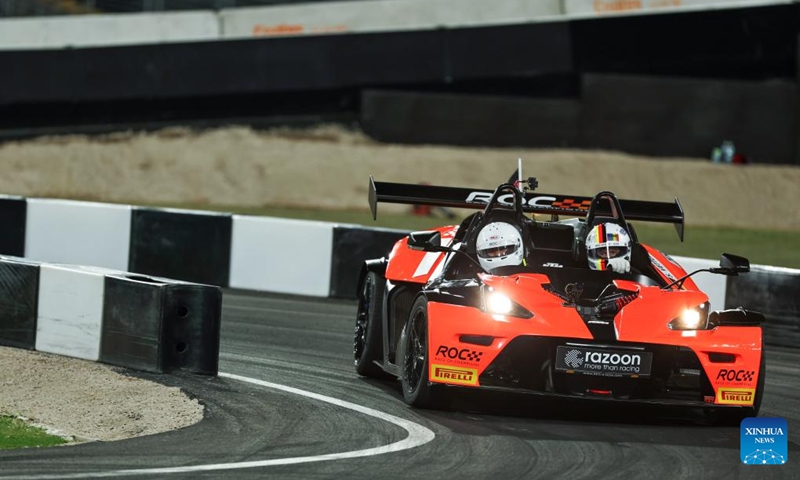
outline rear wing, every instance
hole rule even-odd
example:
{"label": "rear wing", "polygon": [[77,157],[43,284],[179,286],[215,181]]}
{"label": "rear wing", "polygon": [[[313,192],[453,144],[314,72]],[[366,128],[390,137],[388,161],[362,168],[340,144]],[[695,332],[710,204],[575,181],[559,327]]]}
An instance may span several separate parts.
{"label": "rear wing", "polygon": [[[369,189],[369,202],[373,219],[377,219],[377,202],[404,204],[414,204],[458,208],[484,209],[495,192],[490,190],[382,182],[376,182],[371,174]],[[675,198],[674,203],[633,200],[618,200],[626,220],[633,220],[674,224],[681,241],[684,239],[684,213],[679,200]],[[522,211],[532,213],[586,217],[593,201],[592,197],[526,192],[522,194],[523,202]],[[509,194],[499,197],[498,202],[507,206],[512,206],[513,196]]]}

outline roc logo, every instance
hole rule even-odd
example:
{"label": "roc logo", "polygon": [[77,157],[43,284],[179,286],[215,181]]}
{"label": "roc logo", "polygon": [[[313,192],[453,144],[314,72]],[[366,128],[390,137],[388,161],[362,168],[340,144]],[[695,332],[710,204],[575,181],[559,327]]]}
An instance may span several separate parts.
{"label": "roc logo", "polygon": [[740,458],[743,463],[749,465],[781,465],[786,463],[788,459],[788,428],[787,421],[782,418],[751,417],[743,420],[740,426]]}
{"label": "roc logo", "polygon": [[721,369],[716,377],[716,382],[737,383],[751,383],[755,375],[755,371],[725,369]]}
{"label": "roc logo", "polygon": [[717,404],[735,405],[752,406],[754,402],[755,389],[739,388],[719,388],[717,392]]}
{"label": "roc logo", "polygon": [[582,352],[574,349],[567,352],[565,356],[565,363],[570,367],[575,368],[579,368],[583,363]]}
{"label": "roc logo", "polygon": [[453,347],[449,347],[445,345],[440,345],[437,349],[435,356],[441,358],[445,358],[455,360],[460,360],[468,364],[476,364],[480,362],[483,352],[471,350],[472,349],[460,349]]}
{"label": "roc logo", "polygon": [[455,367],[431,364],[431,373],[430,377],[432,381],[436,381],[445,383],[463,385],[469,385],[473,386],[477,385],[477,369]]}

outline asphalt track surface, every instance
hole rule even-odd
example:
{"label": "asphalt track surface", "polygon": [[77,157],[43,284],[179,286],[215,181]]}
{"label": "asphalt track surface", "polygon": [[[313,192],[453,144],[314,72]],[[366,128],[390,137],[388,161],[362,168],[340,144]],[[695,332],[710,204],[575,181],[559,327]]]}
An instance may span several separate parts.
{"label": "asphalt track surface", "polygon": [[[359,379],[352,368],[352,337],[355,302],[287,296],[225,292],[219,371],[319,394],[325,398],[314,398],[268,386],[256,385],[228,377],[208,378],[182,374],[147,377],[183,388],[206,404],[206,420],[179,431],[115,442],[95,442],[72,446],[0,452],[0,478],[86,478],[96,475],[108,478],[243,478],[339,479],[410,478],[456,479],[475,478],[567,478],[571,480],[607,478],[800,478],[800,374],[800,353],[790,349],[768,348],[766,391],[761,415],[787,418],[789,426],[789,460],[784,466],[744,466],[739,460],[739,427],[706,426],[697,412],[650,407],[619,407],[587,402],[543,402],[529,397],[466,395],[448,411],[411,410],[403,403],[397,382]],[[389,421],[328,402],[335,399],[369,408],[412,422],[420,430],[436,434],[421,446],[383,454],[309,462],[307,457],[354,452],[396,444],[410,436],[407,430]],[[220,470],[224,464],[281,460],[300,463]],[[213,464],[212,470],[175,473],[164,471],[135,472],[140,469],[191,467]]]}

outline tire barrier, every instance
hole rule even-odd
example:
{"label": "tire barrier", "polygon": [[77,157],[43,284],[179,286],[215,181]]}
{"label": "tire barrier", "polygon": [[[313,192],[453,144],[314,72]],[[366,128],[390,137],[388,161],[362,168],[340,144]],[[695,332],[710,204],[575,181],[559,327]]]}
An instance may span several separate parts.
{"label": "tire barrier", "polygon": [[104,268],[42,263],[2,255],[0,259],[0,294],[4,300],[0,301],[0,345],[13,346],[157,373],[166,373],[178,369],[200,374],[213,375],[217,374],[222,295],[220,287],[131,274]]}

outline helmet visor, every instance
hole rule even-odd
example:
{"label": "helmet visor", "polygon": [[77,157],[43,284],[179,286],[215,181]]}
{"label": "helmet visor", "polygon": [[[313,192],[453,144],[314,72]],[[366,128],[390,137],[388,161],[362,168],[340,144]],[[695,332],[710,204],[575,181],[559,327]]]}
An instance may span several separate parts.
{"label": "helmet visor", "polygon": [[485,249],[478,251],[478,256],[485,258],[497,258],[506,256],[512,254],[516,250],[517,246],[512,244],[508,245],[494,247]]}
{"label": "helmet visor", "polygon": [[587,251],[587,255],[590,260],[610,259],[623,257],[628,254],[629,248],[621,246],[600,246]]}

